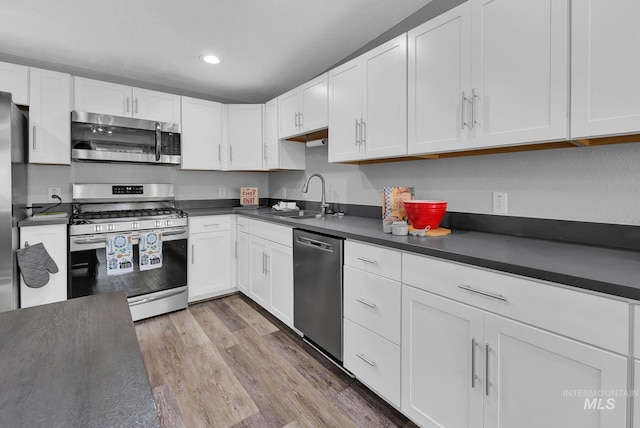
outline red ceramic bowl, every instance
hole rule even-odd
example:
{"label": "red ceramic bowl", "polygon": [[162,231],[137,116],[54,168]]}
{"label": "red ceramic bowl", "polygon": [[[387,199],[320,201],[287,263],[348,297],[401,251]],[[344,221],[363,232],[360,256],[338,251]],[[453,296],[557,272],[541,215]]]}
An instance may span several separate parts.
{"label": "red ceramic bowl", "polygon": [[438,228],[443,217],[446,211],[447,203],[446,201],[423,200],[408,200],[404,202],[406,214],[411,224],[415,229],[424,229],[428,226],[430,229],[434,229]]}

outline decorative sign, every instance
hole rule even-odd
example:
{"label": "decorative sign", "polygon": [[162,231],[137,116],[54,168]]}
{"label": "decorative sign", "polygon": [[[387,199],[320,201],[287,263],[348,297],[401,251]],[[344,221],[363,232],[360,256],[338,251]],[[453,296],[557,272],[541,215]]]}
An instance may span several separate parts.
{"label": "decorative sign", "polygon": [[240,187],[240,202],[242,206],[251,205],[259,205],[258,188],[256,187]]}
{"label": "decorative sign", "polygon": [[415,191],[414,187],[384,187],[382,190],[382,214],[383,220],[390,218],[394,218],[396,220],[407,220],[407,216],[405,210],[403,200],[414,200]]}

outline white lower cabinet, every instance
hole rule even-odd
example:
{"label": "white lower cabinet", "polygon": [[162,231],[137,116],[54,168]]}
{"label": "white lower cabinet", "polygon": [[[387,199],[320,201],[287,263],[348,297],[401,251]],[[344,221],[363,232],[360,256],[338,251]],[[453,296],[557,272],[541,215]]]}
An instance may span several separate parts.
{"label": "white lower cabinet", "polygon": [[234,234],[231,216],[204,216],[189,218],[189,253],[188,274],[189,302],[201,300],[224,294],[234,290],[235,262],[234,254],[235,250],[235,240],[231,239]]}
{"label": "white lower cabinet", "polygon": [[293,262],[292,229],[288,227],[252,219],[247,220],[241,217],[238,224],[238,244],[239,251],[238,288],[261,306],[288,326],[293,328]]}
{"label": "white lower cabinet", "polygon": [[20,228],[20,247],[25,248],[27,242],[30,246],[41,242],[58,267],[58,273],[49,273],[49,282],[45,285],[39,288],[32,288],[27,286],[21,276],[20,283],[20,307],[23,308],[67,300],[67,224],[55,225],[31,226]]}
{"label": "white lower cabinet", "polygon": [[617,398],[611,408],[607,407],[606,398],[600,401],[587,400],[584,394],[596,394],[627,390],[627,358],[620,355],[471,307],[403,284],[402,309],[402,411],[423,427],[586,427],[602,428],[626,426],[627,400],[623,397]]}

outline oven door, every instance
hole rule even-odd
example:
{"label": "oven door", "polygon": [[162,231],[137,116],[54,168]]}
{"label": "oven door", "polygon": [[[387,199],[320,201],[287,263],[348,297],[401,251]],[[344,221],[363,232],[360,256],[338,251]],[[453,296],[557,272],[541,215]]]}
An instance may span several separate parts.
{"label": "oven door", "polygon": [[[74,236],[70,238],[70,286],[69,294],[70,298],[113,292],[124,291],[134,312],[132,307],[156,300],[175,296],[180,293],[184,295],[184,299],[180,296],[180,302],[185,301],[182,307],[186,307],[187,291],[187,243],[188,231],[186,227],[162,229],[163,238],[162,249],[163,260],[161,267],[143,271],[139,270],[138,233],[132,233],[133,251],[133,272],[117,275],[107,275],[106,248],[106,234]],[[172,304],[172,309],[164,311],[176,310]]]}

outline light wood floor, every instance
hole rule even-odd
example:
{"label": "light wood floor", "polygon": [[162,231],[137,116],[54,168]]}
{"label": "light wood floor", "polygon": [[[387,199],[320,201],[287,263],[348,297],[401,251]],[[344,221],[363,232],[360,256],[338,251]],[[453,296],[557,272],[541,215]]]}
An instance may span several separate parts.
{"label": "light wood floor", "polygon": [[357,381],[352,379],[334,366],[280,322],[243,295],[234,295],[193,305],[186,310],[137,322],[136,330],[163,427],[414,427],[412,423]]}

